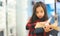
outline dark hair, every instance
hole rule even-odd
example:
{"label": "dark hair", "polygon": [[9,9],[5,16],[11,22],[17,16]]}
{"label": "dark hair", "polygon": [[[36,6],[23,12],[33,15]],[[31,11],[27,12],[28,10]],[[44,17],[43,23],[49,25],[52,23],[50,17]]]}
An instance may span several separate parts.
{"label": "dark hair", "polygon": [[[29,23],[32,23],[37,20],[39,19],[40,21],[46,21],[48,18],[47,14],[46,5],[42,2],[36,2],[36,4],[34,4],[33,9],[33,14],[30,20],[32,21]],[[40,19],[36,16],[36,8],[41,6],[44,10],[44,14],[45,13],[43,18]]]}

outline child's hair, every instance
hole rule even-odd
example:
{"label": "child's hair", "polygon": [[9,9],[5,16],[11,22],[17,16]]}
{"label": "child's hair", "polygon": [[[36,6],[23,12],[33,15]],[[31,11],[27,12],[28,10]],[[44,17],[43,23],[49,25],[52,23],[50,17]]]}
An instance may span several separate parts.
{"label": "child's hair", "polygon": [[[29,23],[32,23],[37,20],[39,19],[41,21],[45,21],[48,20],[47,12],[46,7],[46,5],[42,2],[36,2],[36,4],[34,4],[33,9],[33,14],[30,20],[32,21]],[[36,16],[36,8],[41,6],[44,10],[44,14],[45,13],[43,17],[43,18],[40,19]]]}

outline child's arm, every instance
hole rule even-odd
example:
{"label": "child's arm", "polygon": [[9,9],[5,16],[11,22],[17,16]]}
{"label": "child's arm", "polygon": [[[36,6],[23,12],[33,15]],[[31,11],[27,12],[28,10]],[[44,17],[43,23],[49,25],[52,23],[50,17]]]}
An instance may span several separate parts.
{"label": "child's arm", "polygon": [[34,29],[35,25],[35,23],[30,23],[30,21],[29,21],[26,26],[26,28],[27,30],[32,29]]}
{"label": "child's arm", "polygon": [[35,24],[34,23],[30,24],[29,23],[26,25],[26,29],[29,30],[30,29],[34,29]]}

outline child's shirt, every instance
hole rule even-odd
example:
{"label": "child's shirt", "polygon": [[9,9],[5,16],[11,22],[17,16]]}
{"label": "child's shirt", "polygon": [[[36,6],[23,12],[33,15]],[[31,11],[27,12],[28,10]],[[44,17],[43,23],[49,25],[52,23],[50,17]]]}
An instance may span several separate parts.
{"label": "child's shirt", "polygon": [[30,21],[27,23],[26,28],[28,31],[29,29],[29,35],[27,36],[49,36],[49,33],[43,32],[38,34],[34,33],[36,23],[41,21],[39,20],[34,21],[33,23],[30,23]]}

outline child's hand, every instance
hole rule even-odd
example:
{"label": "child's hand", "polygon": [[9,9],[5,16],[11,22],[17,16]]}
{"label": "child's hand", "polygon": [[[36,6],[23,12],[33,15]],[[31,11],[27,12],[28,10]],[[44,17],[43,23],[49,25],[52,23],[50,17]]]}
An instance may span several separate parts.
{"label": "child's hand", "polygon": [[35,28],[39,28],[42,27],[42,29],[45,25],[45,22],[37,22]]}
{"label": "child's hand", "polygon": [[37,21],[35,28],[39,28],[40,27],[40,23],[38,22]]}
{"label": "child's hand", "polygon": [[50,24],[49,26],[48,24],[46,27],[45,25],[44,31],[47,32],[51,31],[50,27],[51,28]]}

